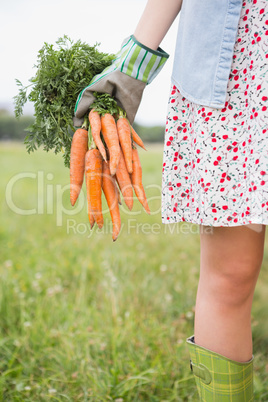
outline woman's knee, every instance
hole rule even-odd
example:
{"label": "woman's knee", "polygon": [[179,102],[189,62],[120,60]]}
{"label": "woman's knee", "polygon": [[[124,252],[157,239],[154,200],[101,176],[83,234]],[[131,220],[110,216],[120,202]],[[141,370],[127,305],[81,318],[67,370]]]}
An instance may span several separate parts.
{"label": "woman's knee", "polygon": [[201,257],[200,280],[207,289],[209,295],[220,301],[223,300],[225,304],[237,305],[245,303],[253,294],[262,263],[265,231],[265,227],[262,225],[261,230],[252,231],[249,227],[223,228],[218,228],[209,234],[201,234]]}
{"label": "woman's knee", "polygon": [[239,261],[230,262],[226,261],[226,265],[223,261],[221,267],[217,267],[210,275],[209,285],[211,294],[215,295],[213,300],[217,299],[220,301],[233,306],[238,305],[242,305],[252,298],[261,266],[246,258]]}

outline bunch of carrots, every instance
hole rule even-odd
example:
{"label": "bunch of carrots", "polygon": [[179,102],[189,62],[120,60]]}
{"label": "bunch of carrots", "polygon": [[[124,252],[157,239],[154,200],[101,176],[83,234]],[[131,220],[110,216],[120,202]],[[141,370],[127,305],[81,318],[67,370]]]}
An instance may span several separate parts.
{"label": "bunch of carrots", "polygon": [[146,149],[142,140],[130,124],[122,109],[116,116],[106,110],[96,108],[92,108],[88,114],[88,125],[85,121],[82,127],[77,129],[72,140],[70,160],[70,199],[73,207],[77,200],[83,184],[84,178],[86,183],[88,215],[91,230],[96,222],[99,228],[103,228],[102,199],[103,192],[109,209],[113,227],[112,236],[113,241],[117,240],[121,227],[121,220],[119,206],[121,203],[120,191],[127,207],[131,210],[133,206],[133,188],[137,198],[144,208],[146,212],[150,214],[150,211],[142,181],[142,169],[136,145]]}

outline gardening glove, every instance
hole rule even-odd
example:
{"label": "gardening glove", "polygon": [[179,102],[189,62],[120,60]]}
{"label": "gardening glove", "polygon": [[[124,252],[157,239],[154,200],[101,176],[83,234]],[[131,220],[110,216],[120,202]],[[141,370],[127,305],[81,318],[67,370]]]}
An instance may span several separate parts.
{"label": "gardening glove", "polygon": [[169,55],[160,48],[153,50],[139,43],[133,35],[132,35],[123,42],[121,49],[116,55],[111,65],[106,68],[99,74],[94,77],[88,86],[81,91],[78,97],[75,108],[75,115],[73,119],[74,126],[81,126],[83,122],[84,116],[88,111],[95,98],[93,94],[95,91],[101,93],[107,93],[114,97],[120,107],[125,111],[130,122],[132,125],[139,106],[145,86],[151,82],[161,70],[169,56]]}

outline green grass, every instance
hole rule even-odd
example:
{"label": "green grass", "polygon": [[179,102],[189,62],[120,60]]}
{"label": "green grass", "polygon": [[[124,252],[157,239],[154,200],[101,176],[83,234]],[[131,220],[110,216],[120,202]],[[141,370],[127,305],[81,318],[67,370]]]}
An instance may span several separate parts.
{"label": "green grass", "polygon": [[[193,334],[194,307],[199,271],[199,237],[197,227],[189,224],[161,225],[160,196],[162,147],[149,145],[148,152],[140,151],[145,185],[154,184],[147,192],[152,213],[149,217],[136,200],[132,215],[122,206],[122,231],[117,241],[112,243],[110,217],[106,211],[104,229],[88,231],[86,206],[83,202],[84,190],[81,196],[81,211],[75,208],[72,216],[68,195],[69,171],[65,168],[61,157],[41,151],[28,155],[22,144],[0,144],[1,177],[0,181],[1,207],[0,242],[0,400],[7,401],[160,401],[198,401],[194,380],[189,369],[189,359],[185,338]],[[268,401],[267,381],[268,319],[267,305],[268,277],[268,250],[266,241],[264,261],[256,291],[252,315],[255,362],[255,401]],[[31,214],[23,216],[22,211],[28,210]]]}

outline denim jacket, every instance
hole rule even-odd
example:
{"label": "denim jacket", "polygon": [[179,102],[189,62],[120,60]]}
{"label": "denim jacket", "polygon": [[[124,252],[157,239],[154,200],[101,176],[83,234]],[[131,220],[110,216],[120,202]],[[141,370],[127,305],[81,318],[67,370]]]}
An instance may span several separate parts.
{"label": "denim jacket", "polygon": [[233,53],[242,6],[242,0],[183,0],[180,16],[172,75],[172,81],[180,91],[182,95],[191,101],[198,104],[218,108],[224,107],[227,91],[227,86],[233,57]]}

